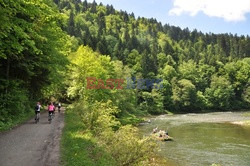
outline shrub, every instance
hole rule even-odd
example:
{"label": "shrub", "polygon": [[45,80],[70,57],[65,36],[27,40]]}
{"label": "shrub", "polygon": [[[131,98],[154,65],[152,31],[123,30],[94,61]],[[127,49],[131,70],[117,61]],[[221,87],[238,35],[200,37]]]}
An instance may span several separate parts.
{"label": "shrub", "polygon": [[[23,119],[29,114],[31,113],[30,104],[28,97],[27,91],[25,89],[21,88],[21,86],[20,82],[16,81],[9,81],[8,86],[4,86],[7,87],[11,87],[3,93],[0,94],[0,108],[1,112],[0,117],[0,130],[4,130],[15,124],[16,124]],[[4,89],[0,89],[0,93],[4,91]]]}
{"label": "shrub", "polygon": [[149,161],[151,156],[152,156],[155,149],[155,145],[150,137],[141,138],[138,133],[138,129],[129,125],[122,126],[118,120],[115,116],[119,111],[117,107],[113,105],[111,101],[105,102],[107,103],[97,102],[91,104],[80,102],[75,106],[75,110],[80,117],[84,126],[83,130],[86,131],[82,133],[91,132],[93,138],[98,140],[98,146],[103,147],[110,156],[120,165],[133,165],[140,164],[142,161],[144,166]]}
{"label": "shrub", "polygon": [[141,138],[138,134],[137,128],[128,125],[118,128],[120,129],[115,132],[111,133],[106,133],[104,132],[100,138],[101,142],[103,143],[107,150],[111,155],[121,166],[124,165],[135,165],[139,164],[143,162],[143,166],[144,165],[149,161],[155,150],[155,145],[150,138],[146,137],[147,138]]}

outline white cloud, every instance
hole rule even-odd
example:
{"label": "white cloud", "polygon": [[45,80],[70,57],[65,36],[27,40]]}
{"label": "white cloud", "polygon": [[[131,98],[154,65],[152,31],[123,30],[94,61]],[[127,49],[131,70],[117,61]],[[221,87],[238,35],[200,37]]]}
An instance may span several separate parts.
{"label": "white cloud", "polygon": [[239,21],[243,21],[246,19],[245,15],[246,13],[250,13],[250,0],[173,0],[174,2],[174,6],[169,12],[170,15],[178,15],[178,16],[184,13],[187,13],[191,15],[191,16],[195,16],[198,12],[202,12],[207,15],[213,17],[217,17],[222,18],[227,21],[231,21],[235,22]]}

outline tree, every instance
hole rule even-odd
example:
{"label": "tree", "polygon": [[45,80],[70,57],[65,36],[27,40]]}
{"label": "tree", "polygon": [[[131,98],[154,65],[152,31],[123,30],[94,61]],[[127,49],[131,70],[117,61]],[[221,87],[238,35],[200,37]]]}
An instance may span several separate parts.
{"label": "tree", "polygon": [[167,55],[166,58],[166,63],[165,64],[172,66],[175,68],[176,67],[176,63],[172,57],[171,55]]}
{"label": "tree", "polygon": [[196,108],[195,104],[196,102],[196,89],[195,87],[190,80],[184,79],[177,81],[175,77],[172,81],[173,93],[172,99],[176,109],[177,110],[194,111]]}
{"label": "tree", "polygon": [[[61,24],[72,30],[70,34],[75,36],[79,43],[90,46],[92,49],[111,56],[113,60],[121,60],[123,64],[130,67],[133,76],[149,78],[163,78],[169,82],[176,76],[180,80],[184,79],[191,81],[195,87],[196,91],[197,102],[200,101],[196,106],[200,108],[206,108],[208,101],[205,91],[210,86],[212,74],[218,76],[224,75],[229,81],[234,89],[234,93],[231,100],[236,103],[239,107],[243,107],[245,102],[243,92],[245,95],[248,77],[248,60],[241,61],[244,57],[248,56],[249,50],[248,44],[250,40],[249,36],[240,36],[228,34],[221,34],[217,35],[212,33],[208,33],[204,34],[195,30],[191,31],[187,28],[183,29],[179,27],[171,26],[167,24],[163,26],[155,19],[149,19],[142,17],[135,18],[133,13],[129,14],[125,11],[116,11],[111,4],[106,6],[102,4],[98,5],[94,2],[90,3],[83,1],[79,6],[81,10],[78,14],[77,4],[78,0],[74,0],[72,4],[64,1],[59,2],[59,7],[64,6],[64,10],[61,10],[65,19],[71,22],[71,25]],[[170,87],[173,87],[172,82]]]}
{"label": "tree", "polygon": [[75,34],[75,29],[74,18],[74,14],[72,10],[71,10],[68,23],[68,33],[72,36],[76,35]]}
{"label": "tree", "polygon": [[[62,76],[66,68],[67,62],[66,56],[71,48],[70,40],[64,31],[63,32],[59,24],[61,22],[58,11],[55,7],[53,1],[41,1],[32,0],[30,1],[0,1],[1,10],[0,11],[0,21],[1,25],[0,44],[1,48],[0,55],[0,85],[1,100],[0,107],[5,106],[2,110],[4,112],[4,116],[0,118],[1,122],[4,118],[8,124],[12,124],[12,120],[27,116],[30,112],[30,102],[43,98],[44,100],[46,97],[44,92],[50,84],[54,86],[53,90],[54,94],[58,94],[57,88],[60,83],[57,79],[61,79],[63,83]],[[13,104],[9,101],[20,103],[19,107],[14,107],[8,104]],[[54,79],[51,78],[53,75]]]}
{"label": "tree", "polygon": [[181,78],[187,79],[192,81],[193,85],[194,84],[198,83],[199,75],[197,68],[197,67],[196,63],[192,60],[187,61],[189,62],[184,62],[179,65],[179,68],[178,68],[181,75]]}
{"label": "tree", "polygon": [[205,96],[208,100],[208,105],[210,108],[219,109],[229,109],[231,105],[230,102],[233,95],[234,95],[233,88],[231,84],[228,80],[228,79],[222,76],[213,76],[211,82],[210,87],[206,89],[205,94]]}
{"label": "tree", "polygon": [[165,80],[169,81],[170,82],[173,78],[177,76],[177,72],[176,71],[173,67],[169,65],[165,65],[164,69],[162,69],[161,74],[162,78]]}
{"label": "tree", "polygon": [[151,93],[149,92],[142,92],[142,95],[143,101],[144,102],[140,103],[140,108],[142,111],[146,111],[152,114],[159,114],[163,113],[163,95],[162,97],[161,93],[157,92],[156,88],[155,90],[154,88]]}
{"label": "tree", "polygon": [[137,50],[135,49],[133,49],[128,56],[126,60],[127,60],[127,63],[130,68],[131,66],[131,68],[139,62],[140,62],[141,58],[141,56]]}
{"label": "tree", "polygon": [[224,69],[220,71],[227,76],[229,80],[232,84],[232,86],[234,89],[235,96],[234,97],[234,102],[238,103],[239,104],[238,107],[240,107],[240,105],[245,105],[238,102],[243,101],[242,96],[243,93],[249,81],[250,73],[250,60],[249,58],[245,58],[236,62],[227,63],[224,67]]}
{"label": "tree", "polygon": [[97,44],[96,48],[97,52],[102,53],[100,54],[106,55],[108,53],[107,48],[107,47],[105,39],[101,39]]}
{"label": "tree", "polygon": [[161,53],[157,54],[158,67],[161,68],[163,68],[166,62],[167,62],[167,58],[166,54],[162,53]]}
{"label": "tree", "polygon": [[[98,53],[93,51],[90,47],[86,46],[80,46],[77,51],[71,55],[71,63],[73,63],[69,66],[68,77],[69,78],[67,82],[68,86],[68,91],[67,89],[68,96],[69,96],[73,99],[80,99],[85,98],[85,100],[90,101],[107,101],[109,97],[108,97],[110,93],[110,90],[106,89],[94,89],[88,90],[87,86],[88,84],[86,77],[95,77],[96,79],[107,80],[110,73],[108,72],[112,71],[112,65],[110,62],[110,58],[105,56],[102,56]],[[96,82],[93,83],[96,84]]]}
{"label": "tree", "polygon": [[162,88],[159,89],[160,94],[163,96],[163,102],[162,100],[163,104],[164,110],[172,110],[170,111],[174,110],[174,106],[172,98],[173,93],[172,90],[172,86],[169,81],[165,80],[164,80],[160,83],[162,84]]}
{"label": "tree", "polygon": [[90,12],[92,13],[96,13],[97,9],[96,11],[97,3],[94,1],[96,0],[94,0],[92,4],[91,5]]}
{"label": "tree", "polygon": [[84,0],[82,3],[82,12],[86,12],[88,8],[88,5],[87,0]]}
{"label": "tree", "polygon": [[250,80],[244,89],[242,95],[243,101],[247,104],[243,107],[248,108],[250,104]]}
{"label": "tree", "polygon": [[144,50],[144,53],[142,55],[141,62],[142,72],[142,76],[145,78],[152,78],[157,72],[157,64],[155,56],[154,56],[150,54],[147,54]]}

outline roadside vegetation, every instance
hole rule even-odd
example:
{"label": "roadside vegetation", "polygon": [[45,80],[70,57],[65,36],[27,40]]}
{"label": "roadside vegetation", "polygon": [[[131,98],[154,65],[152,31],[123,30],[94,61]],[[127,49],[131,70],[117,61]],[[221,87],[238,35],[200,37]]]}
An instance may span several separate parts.
{"label": "roadside vegetation", "polygon": [[80,105],[71,106],[66,112],[65,126],[62,139],[62,159],[64,165],[100,165],[148,165],[156,163],[153,159],[156,148],[156,144],[149,138],[142,138],[138,133],[136,128],[130,125],[121,126],[118,120],[111,114],[117,112],[117,108],[113,106],[111,102],[105,103],[96,103],[95,106]]}

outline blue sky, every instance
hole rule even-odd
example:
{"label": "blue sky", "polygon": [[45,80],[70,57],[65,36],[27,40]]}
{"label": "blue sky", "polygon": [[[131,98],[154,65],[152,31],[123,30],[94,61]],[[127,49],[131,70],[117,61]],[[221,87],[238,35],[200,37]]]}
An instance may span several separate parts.
{"label": "blue sky", "polygon": [[[113,6],[116,10],[123,10],[129,13],[134,13],[137,18],[139,16],[149,18],[155,18],[159,21],[164,25],[166,23],[184,28],[188,27],[191,30],[196,29],[203,32],[222,33],[228,33],[240,35],[250,35],[250,0],[94,0],[98,3],[102,2],[105,5],[109,4]],[[87,1],[92,2],[92,0]]]}

